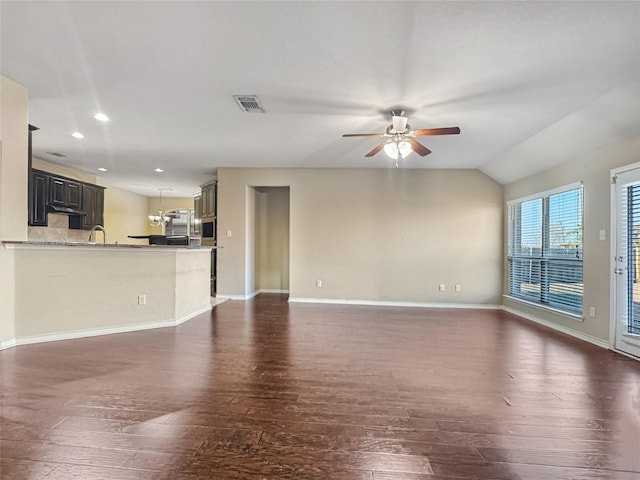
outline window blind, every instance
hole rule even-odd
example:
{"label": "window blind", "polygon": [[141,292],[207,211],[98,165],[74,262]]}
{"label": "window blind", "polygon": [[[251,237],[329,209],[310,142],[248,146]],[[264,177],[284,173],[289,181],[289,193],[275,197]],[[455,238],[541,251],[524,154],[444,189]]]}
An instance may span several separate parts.
{"label": "window blind", "polygon": [[625,239],[627,254],[627,300],[626,333],[640,335],[640,289],[638,286],[640,283],[640,257],[639,253],[640,247],[640,185],[635,184],[626,187],[626,199],[623,194],[623,199],[626,203],[621,210],[625,217],[621,224],[627,234]]}
{"label": "window blind", "polygon": [[577,187],[521,201],[509,202],[508,248],[508,292],[511,296],[573,314],[582,314],[583,300],[583,188]]}

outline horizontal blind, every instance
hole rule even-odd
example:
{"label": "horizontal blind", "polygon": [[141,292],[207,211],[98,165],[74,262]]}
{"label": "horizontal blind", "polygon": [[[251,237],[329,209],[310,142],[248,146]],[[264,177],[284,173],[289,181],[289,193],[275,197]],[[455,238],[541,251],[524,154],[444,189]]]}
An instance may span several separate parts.
{"label": "horizontal blind", "polygon": [[626,327],[626,333],[640,335],[640,287],[637,286],[640,284],[640,257],[639,253],[640,245],[640,185],[631,185],[626,188],[626,203],[624,227],[626,227],[627,237],[626,241],[627,247],[627,288],[628,296],[627,314],[625,319]]}
{"label": "horizontal blind", "polygon": [[508,266],[509,272],[508,289],[510,295],[545,306],[576,314],[582,314],[583,284],[582,249],[583,231],[583,192],[582,187],[510,204],[508,232]]}

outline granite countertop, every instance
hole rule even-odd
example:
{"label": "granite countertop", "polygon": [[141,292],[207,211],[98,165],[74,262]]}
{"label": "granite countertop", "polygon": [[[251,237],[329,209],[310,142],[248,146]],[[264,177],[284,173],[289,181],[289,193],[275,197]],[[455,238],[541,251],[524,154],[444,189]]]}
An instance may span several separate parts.
{"label": "granite countertop", "polygon": [[79,242],[64,242],[42,241],[4,241],[5,245],[54,247],[68,247],[111,248],[123,248],[146,249],[177,249],[200,250],[206,250],[217,249],[217,246],[209,246],[171,245],[153,245],[139,244],[109,243]]}

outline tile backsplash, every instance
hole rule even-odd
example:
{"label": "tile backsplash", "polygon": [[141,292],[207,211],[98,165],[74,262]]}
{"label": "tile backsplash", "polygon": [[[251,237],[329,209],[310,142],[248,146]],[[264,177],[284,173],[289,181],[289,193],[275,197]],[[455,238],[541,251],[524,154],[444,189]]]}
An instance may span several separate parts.
{"label": "tile backsplash", "polygon": [[29,241],[68,242],[84,242],[88,241],[89,232],[84,230],[69,229],[69,219],[68,215],[62,214],[48,213],[48,227],[28,227],[28,237]]}

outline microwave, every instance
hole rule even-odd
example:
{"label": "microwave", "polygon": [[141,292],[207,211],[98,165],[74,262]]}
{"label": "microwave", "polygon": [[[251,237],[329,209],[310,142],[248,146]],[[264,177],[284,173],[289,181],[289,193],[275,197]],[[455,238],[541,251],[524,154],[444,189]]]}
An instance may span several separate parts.
{"label": "microwave", "polygon": [[202,221],[201,226],[201,237],[204,238],[215,238],[215,221],[211,220],[213,221]]}

